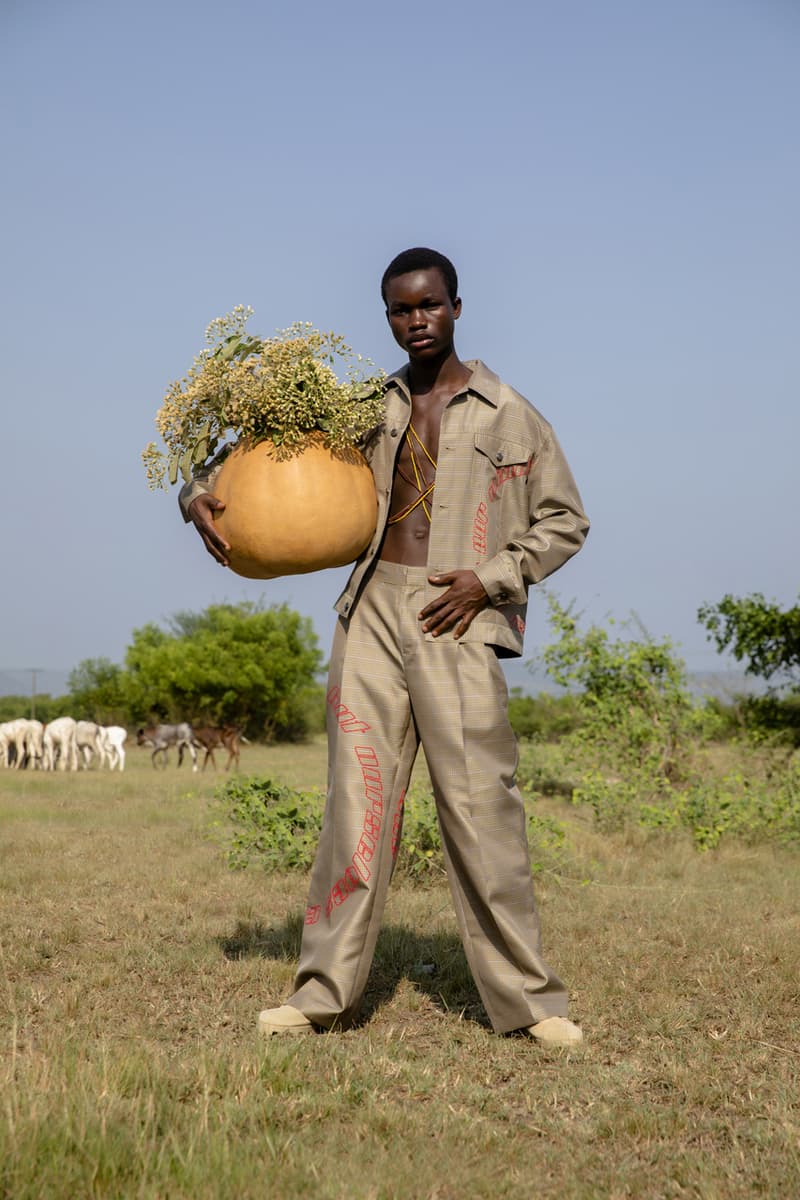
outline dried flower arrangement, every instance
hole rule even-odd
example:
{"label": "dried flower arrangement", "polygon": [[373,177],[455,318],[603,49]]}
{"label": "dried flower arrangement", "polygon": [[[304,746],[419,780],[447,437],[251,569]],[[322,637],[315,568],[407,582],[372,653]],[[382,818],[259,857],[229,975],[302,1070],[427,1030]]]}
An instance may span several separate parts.
{"label": "dried flower arrangement", "polygon": [[[211,322],[206,332],[206,344],[183,379],[170,384],[155,423],[167,451],[150,442],[142,454],[150,488],[166,487],[181,478],[190,481],[193,467],[200,467],[213,457],[220,443],[229,437],[253,445],[268,439],[288,457],[313,431],[321,431],[331,451],[353,445],[381,421],[383,413],[382,374],[370,360],[355,354],[340,335],[320,332],[307,323],[296,323],[267,340],[248,335],[245,326],[253,310],[239,305],[230,313]],[[335,367],[345,374],[341,382]]]}

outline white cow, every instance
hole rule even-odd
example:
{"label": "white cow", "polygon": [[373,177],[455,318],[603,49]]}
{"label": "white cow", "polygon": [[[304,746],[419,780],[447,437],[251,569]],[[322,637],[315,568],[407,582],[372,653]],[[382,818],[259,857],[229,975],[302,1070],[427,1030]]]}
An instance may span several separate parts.
{"label": "white cow", "polygon": [[14,722],[4,722],[0,724],[0,762],[4,766],[9,766],[10,749],[12,744],[15,745],[15,741],[11,727]]}
{"label": "white cow", "polygon": [[2,727],[3,756],[5,765],[18,769],[24,764],[26,756],[26,750],[27,718],[18,718],[9,722],[5,722]]}
{"label": "white cow", "polygon": [[79,720],[76,724],[76,743],[80,764],[84,769],[88,769],[92,762],[94,757],[98,757],[100,767],[106,765],[109,759],[103,728],[94,722]]}
{"label": "white cow", "polygon": [[73,717],[65,716],[56,719],[46,725],[44,732],[44,761],[45,769],[54,770],[57,765],[60,770],[78,770],[78,759],[76,723]]}
{"label": "white cow", "polygon": [[44,753],[44,725],[39,721],[32,718],[25,721],[25,766],[42,768]]}
{"label": "white cow", "polygon": [[125,762],[125,750],[124,745],[127,738],[127,730],[120,726],[101,727],[106,747],[108,766],[113,770],[116,766],[120,771],[124,770]]}

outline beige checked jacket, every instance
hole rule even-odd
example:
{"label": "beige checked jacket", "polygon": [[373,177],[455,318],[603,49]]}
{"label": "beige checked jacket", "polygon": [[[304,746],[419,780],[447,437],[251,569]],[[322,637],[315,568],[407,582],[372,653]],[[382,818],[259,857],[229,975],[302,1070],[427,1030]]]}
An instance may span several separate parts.
{"label": "beige checked jacket", "polygon": [[[465,362],[472,373],[464,389],[450,401],[442,416],[427,566],[431,574],[466,568],[474,570],[490,598],[491,606],[477,615],[462,639],[494,645],[501,655],[519,656],[522,652],[528,587],[548,577],[581,548],[589,527],[575,481],[550,424],[524,397],[507,385],[478,359]],[[397,451],[412,414],[407,366],[387,379],[385,421],[363,448],[374,474],[378,503],[378,520],[374,538],[357,562],[334,608],[345,619],[352,611],[371,565],[380,548],[388,516]],[[185,519],[190,502],[201,492],[211,492],[219,461],[204,469],[180,491],[180,503]],[[425,604],[442,590],[429,584]]]}

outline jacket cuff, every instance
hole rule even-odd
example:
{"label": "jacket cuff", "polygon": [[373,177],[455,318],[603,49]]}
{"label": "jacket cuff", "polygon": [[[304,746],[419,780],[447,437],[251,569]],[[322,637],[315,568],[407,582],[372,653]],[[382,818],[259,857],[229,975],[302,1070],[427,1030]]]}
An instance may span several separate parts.
{"label": "jacket cuff", "polygon": [[200,495],[209,493],[211,489],[208,485],[197,480],[192,480],[181,488],[178,497],[179,505],[184,522],[189,523],[190,519],[188,513],[188,509],[192,502]]}
{"label": "jacket cuff", "polygon": [[524,604],[527,599],[527,590],[519,578],[513,558],[509,555],[501,554],[485,563],[472,568],[484,588],[493,606],[500,606],[511,603]]}

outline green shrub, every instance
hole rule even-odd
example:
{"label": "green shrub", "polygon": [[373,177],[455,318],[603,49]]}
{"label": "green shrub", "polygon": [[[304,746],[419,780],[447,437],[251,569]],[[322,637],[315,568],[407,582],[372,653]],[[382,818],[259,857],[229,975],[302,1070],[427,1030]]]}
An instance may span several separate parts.
{"label": "green shrub", "polygon": [[573,694],[557,696],[541,692],[535,697],[523,695],[520,688],[516,687],[511,690],[508,705],[509,719],[516,736],[521,740],[535,738],[543,741],[552,742],[576,729],[580,721],[579,699]]}
{"label": "green shrub", "polygon": [[606,777],[600,770],[585,770],[573,794],[574,803],[591,806],[596,826],[601,833],[613,834],[632,827],[654,831],[686,830],[699,850],[715,849],[724,841],[735,839],[750,844],[771,841],[784,845],[800,843],[800,762],[784,760],[765,773],[751,756],[744,758],[743,769],[722,775],[699,775],[679,787],[664,779],[654,786],[653,778],[636,771],[624,779]]}
{"label": "green shrub", "polygon": [[441,840],[434,798],[429,789],[413,783],[404,797],[401,845],[398,850],[397,870],[419,882],[431,881],[442,877],[444,869]]}
{"label": "green shrub", "polygon": [[237,776],[226,781],[215,791],[213,827],[221,833],[229,866],[234,869],[242,869],[254,862],[267,871],[306,870],[312,863],[318,841],[325,798],[318,792],[303,793],[277,783],[265,776]]}
{"label": "green shrub", "polygon": [[794,693],[782,696],[771,693],[766,695],[744,697],[740,702],[741,718],[746,732],[755,741],[769,741],[779,744],[800,747],[800,694]]}
{"label": "green shrub", "polygon": [[743,707],[744,697],[735,697],[729,700],[723,700],[715,696],[707,696],[702,703],[702,710],[705,735],[708,741],[729,742],[737,740],[746,734],[746,726]]}
{"label": "green shrub", "polygon": [[45,724],[57,717],[71,714],[70,696],[53,697],[46,693],[41,693],[36,695],[32,705],[32,697],[28,695],[7,695],[0,697],[0,723],[23,717],[30,718],[32,707],[35,718]]}
{"label": "green shrub", "polygon": [[785,845],[800,843],[800,763],[792,760],[766,778],[752,778],[739,771],[717,780],[700,780],[687,790],[681,809],[682,821],[691,831],[696,844],[703,849],[715,848],[725,838],[734,837],[751,844],[768,840]]}
{"label": "green shrub", "polygon": [[548,598],[551,627],[558,638],[544,649],[543,659],[555,683],[576,692],[581,721],[566,740],[583,751],[592,750],[615,773],[644,772],[656,787],[660,779],[676,780],[685,774],[696,737],[702,732],[702,716],[689,691],[685,668],[668,639],[656,641],[640,628],[637,637],[612,639],[607,630],[593,624],[582,632],[571,607],[564,607],[551,594]]}
{"label": "green shrub", "polygon": [[707,736],[718,741],[748,740],[756,744],[768,743],[777,746],[800,747],[800,693],[781,695],[771,692],[761,695],[738,695],[727,701],[714,697],[706,698],[703,711],[706,719]]}
{"label": "green shrub", "polygon": [[[217,788],[212,805],[211,830],[223,844],[228,864],[233,869],[243,869],[253,864],[267,871],[306,870],[312,865],[318,842],[325,799],[320,792],[302,793],[262,776],[237,776],[227,780]],[[404,801],[402,839],[398,848],[397,871],[418,883],[440,880],[445,870],[435,802],[429,788],[416,784],[409,789]],[[527,823],[534,872],[553,868],[561,856],[565,839],[563,831],[557,822],[529,813]]]}
{"label": "green shrub", "polygon": [[[800,769],[796,761],[766,747],[753,738],[742,746],[742,768],[738,773],[716,774],[700,756],[701,744],[732,729],[733,716],[718,705],[695,703],[689,692],[684,668],[668,641],[655,642],[642,631],[637,638],[612,640],[607,631],[594,625],[582,632],[572,611],[549,597],[551,624],[558,638],[542,655],[557,683],[579,689],[576,694],[581,720],[562,740],[562,780],[552,790],[571,790],[573,802],[591,807],[598,830],[611,834],[632,827],[663,831],[687,829],[698,848],[711,849],[730,837],[751,842],[769,840],[785,843],[800,841]],[[793,703],[760,697],[742,702],[742,712],[759,715],[762,728],[785,728],[794,711]],[[534,790],[543,791],[547,772],[536,760],[536,747],[532,758],[524,757],[520,775]]]}
{"label": "green shrub", "polygon": [[521,741],[519,748],[519,764],[517,772],[517,782],[524,794],[534,797],[539,796],[559,796],[568,799],[572,798],[574,787],[575,766],[573,754],[561,743],[549,743],[531,739]]}
{"label": "green shrub", "polygon": [[[434,798],[429,789],[413,784],[405,798],[402,842],[398,855],[397,870],[418,882],[426,882],[441,878],[445,871],[441,840]],[[566,838],[564,830],[556,820],[536,814],[528,806],[526,823],[532,870],[536,874],[544,870],[558,870],[564,855]]]}
{"label": "green shrub", "polygon": [[526,828],[532,872],[537,875],[545,871],[559,873],[563,868],[567,850],[566,834],[562,825],[552,818],[539,815],[528,805],[526,819]]}

